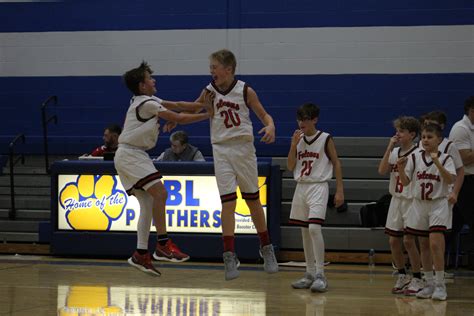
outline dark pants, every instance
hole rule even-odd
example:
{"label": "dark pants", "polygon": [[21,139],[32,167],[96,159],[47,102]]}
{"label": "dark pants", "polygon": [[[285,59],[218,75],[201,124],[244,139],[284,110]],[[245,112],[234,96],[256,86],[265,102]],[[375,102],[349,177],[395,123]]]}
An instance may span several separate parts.
{"label": "dark pants", "polygon": [[454,207],[453,212],[453,234],[456,234],[462,229],[463,225],[468,224],[470,228],[468,236],[463,236],[463,248],[470,252],[474,252],[474,175],[469,175],[464,177],[464,181],[461,189],[459,193],[458,200]]}

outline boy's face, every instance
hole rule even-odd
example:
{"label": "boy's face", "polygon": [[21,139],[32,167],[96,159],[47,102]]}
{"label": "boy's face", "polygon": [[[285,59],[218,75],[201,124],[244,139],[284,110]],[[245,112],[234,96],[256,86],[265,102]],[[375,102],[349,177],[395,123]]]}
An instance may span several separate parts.
{"label": "boy's face", "polygon": [[397,128],[396,129],[396,136],[400,144],[404,145],[412,143],[414,136],[415,138],[415,133],[410,133],[407,129]]}
{"label": "boy's face", "polygon": [[209,69],[210,67],[210,73],[215,84],[218,86],[222,85],[226,83],[232,78],[233,78],[232,67],[226,67],[218,61],[214,59],[211,59]]}
{"label": "boy's face", "polygon": [[435,133],[426,131],[422,131],[422,145],[426,152],[437,152],[438,150],[438,146],[441,142],[441,139]]}
{"label": "boy's face", "polygon": [[144,80],[139,84],[140,90],[141,93],[145,95],[151,96],[155,94],[157,91],[155,85],[155,79],[150,75],[151,74],[147,72],[146,71]]}
{"label": "boy's face", "polygon": [[318,118],[311,119],[309,118],[300,118],[302,119],[297,119],[297,123],[300,130],[302,130],[305,135],[312,135],[316,129],[315,125],[316,125]]}

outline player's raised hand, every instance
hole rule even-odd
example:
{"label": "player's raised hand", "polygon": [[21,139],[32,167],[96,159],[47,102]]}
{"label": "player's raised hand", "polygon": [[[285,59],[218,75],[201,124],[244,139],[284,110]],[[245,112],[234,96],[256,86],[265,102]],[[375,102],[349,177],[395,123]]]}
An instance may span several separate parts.
{"label": "player's raised hand", "polygon": [[395,135],[391,137],[389,143],[390,141],[390,146],[393,148],[399,141],[399,137],[396,135]]}
{"label": "player's raised hand", "polygon": [[402,157],[397,160],[397,166],[399,170],[402,169],[404,169],[406,165],[408,160],[407,157]]}
{"label": "player's raised hand", "polygon": [[294,133],[291,140],[291,146],[296,146],[299,142],[303,136],[303,131],[300,129],[296,129]]}
{"label": "player's raised hand", "polygon": [[437,160],[438,158],[438,153],[436,152],[431,152],[430,155],[433,160]]}
{"label": "player's raised hand", "polygon": [[213,105],[215,97],[215,93],[211,91],[206,90],[204,93],[204,101],[203,105],[205,110],[208,112],[210,117],[212,117],[214,114],[214,105]]}
{"label": "player's raised hand", "polygon": [[264,133],[260,141],[265,143],[268,144],[273,143],[275,140],[275,127],[272,123],[271,125],[266,126],[259,131],[258,134],[260,134]]}
{"label": "player's raised hand", "polygon": [[162,129],[164,133],[169,132],[171,132],[178,124],[177,122],[169,121],[167,121],[163,127]]}

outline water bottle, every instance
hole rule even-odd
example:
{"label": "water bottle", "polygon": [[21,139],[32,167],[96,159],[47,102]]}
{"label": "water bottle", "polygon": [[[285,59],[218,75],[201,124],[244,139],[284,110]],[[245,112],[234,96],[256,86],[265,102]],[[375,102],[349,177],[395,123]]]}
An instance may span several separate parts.
{"label": "water bottle", "polygon": [[368,258],[368,265],[370,270],[373,270],[375,267],[375,251],[374,249],[370,249],[369,251]]}

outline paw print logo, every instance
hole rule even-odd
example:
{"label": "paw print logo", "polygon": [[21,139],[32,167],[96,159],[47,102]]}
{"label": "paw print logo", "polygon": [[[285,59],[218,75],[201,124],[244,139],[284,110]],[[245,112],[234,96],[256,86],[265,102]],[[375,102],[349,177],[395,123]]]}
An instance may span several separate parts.
{"label": "paw print logo", "polygon": [[73,230],[93,230],[106,231],[110,229],[112,222],[117,220],[122,214],[127,203],[127,196],[125,192],[117,188],[117,181],[115,177],[110,175],[103,175],[99,176],[89,175],[80,175],[75,182],[71,182],[65,185],[59,196],[59,201],[60,205],[66,212],[65,216],[68,223]]}

